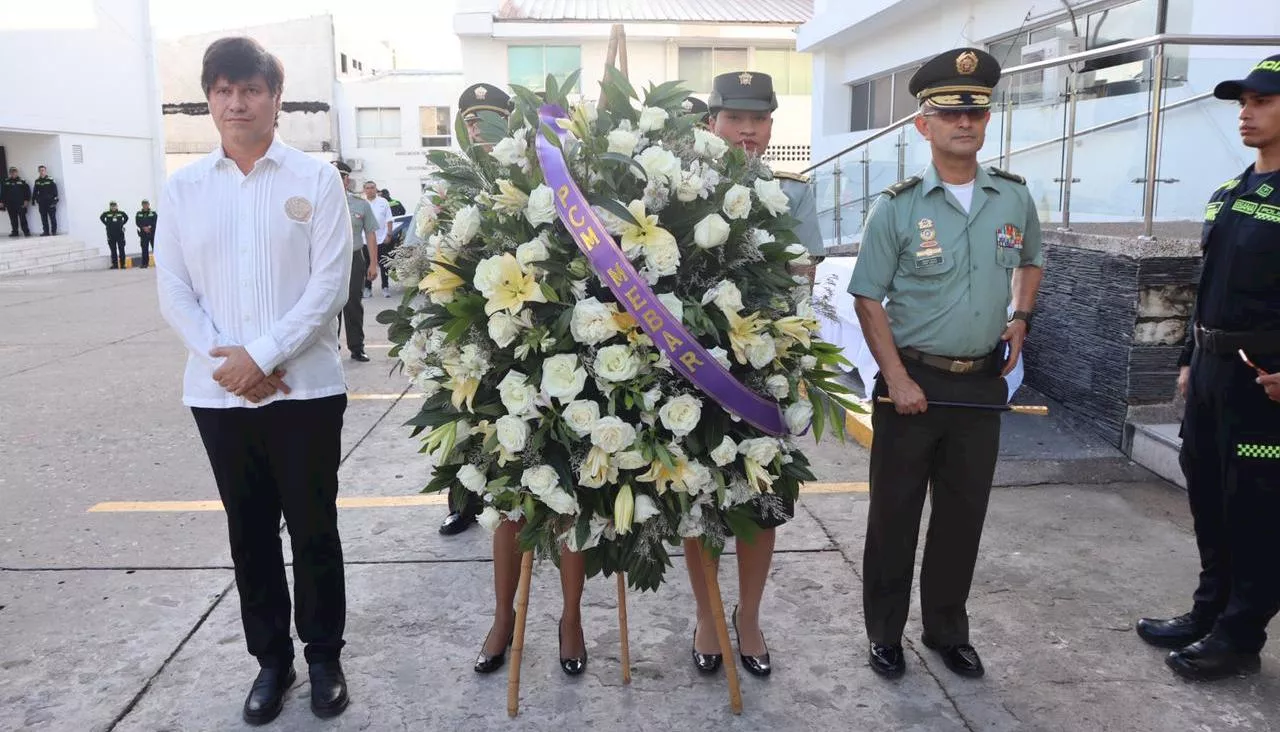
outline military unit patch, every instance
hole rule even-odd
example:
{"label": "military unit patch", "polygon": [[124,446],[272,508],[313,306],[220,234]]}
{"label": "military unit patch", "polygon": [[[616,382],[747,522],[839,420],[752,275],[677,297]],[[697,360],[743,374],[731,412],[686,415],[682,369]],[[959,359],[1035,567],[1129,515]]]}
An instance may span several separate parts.
{"label": "military unit patch", "polygon": [[1275,188],[1268,183],[1264,183],[1254,192],[1259,196],[1265,198],[1270,196],[1274,192]]}
{"label": "military unit patch", "polygon": [[996,230],[996,242],[999,247],[1004,248],[1021,249],[1023,246],[1024,235],[1019,228],[1011,224],[1008,224]]}

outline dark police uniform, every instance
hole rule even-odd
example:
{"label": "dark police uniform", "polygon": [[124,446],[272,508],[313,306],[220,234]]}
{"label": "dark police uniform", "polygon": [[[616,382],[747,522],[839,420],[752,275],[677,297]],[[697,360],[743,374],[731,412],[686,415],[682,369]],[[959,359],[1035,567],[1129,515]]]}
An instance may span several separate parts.
{"label": "dark police uniform", "polygon": [[[1205,213],[1202,237],[1203,263],[1192,331],[1179,363],[1192,369],[1183,422],[1181,459],[1202,567],[1191,613],[1171,620],[1142,619],[1137,626],[1139,634],[1153,644],[1177,649],[1166,659],[1169,666],[1184,676],[1208,680],[1257,670],[1267,624],[1280,611],[1280,403],[1271,400],[1255,380],[1259,374],[1239,357],[1239,349],[1266,373],[1280,372],[1280,170],[1258,175],[1252,165],[1213,192]],[[1280,95],[1280,54],[1258,65],[1245,80],[1223,82],[1214,91],[1219,99],[1239,99],[1243,90]]]}
{"label": "dark police uniform", "polygon": [[27,219],[27,208],[31,200],[31,189],[27,182],[17,175],[17,169],[12,169],[9,176],[0,185],[0,199],[8,213],[11,225],[11,238],[19,236],[19,228],[23,236],[31,236]]}
{"label": "dark police uniform", "polygon": [[[1008,393],[1001,374],[1013,269],[1043,264],[1040,226],[1034,203],[1022,178],[996,169],[977,168],[969,211],[944,185],[932,163],[923,174],[890,186],[877,201],[869,217],[848,292],[884,305],[894,341],[907,373],[930,401],[1005,404]],[[890,677],[902,673],[901,639],[908,613],[922,506],[930,487],[932,509],[919,584],[925,644],[941,650],[951,670],[971,677],[983,674],[981,663],[970,645],[966,605],[981,537],[1000,440],[1000,413],[992,410],[932,407],[920,414],[900,415],[893,405],[874,404],[870,472],[870,505],[864,555],[864,612],[873,669]],[[927,62],[910,81],[911,92],[931,109],[986,110],[1001,72],[997,60],[977,49],[955,49]],[[887,397],[883,366],[872,394]]]}
{"label": "dark police uniform", "polygon": [[[111,251],[112,262],[111,269],[122,269],[126,268],[125,247],[125,227],[130,219],[124,211],[109,209],[100,215],[100,220],[106,227],[108,244]],[[116,206],[115,201],[109,205]]]}
{"label": "dark police uniform", "polygon": [[685,114],[695,114],[699,116],[698,125],[704,128],[710,128],[710,110],[708,104],[699,98],[693,96],[689,96],[682,102],[682,108]]}
{"label": "dark police uniform", "polygon": [[134,218],[140,242],[141,252],[141,267],[146,269],[149,265],[149,253],[154,241],[156,221],[158,220],[158,213],[153,209],[148,208],[137,211]]}
{"label": "dark police uniform", "polygon": [[56,205],[60,199],[56,183],[51,177],[45,175],[37,178],[33,185],[33,197],[38,206],[42,225],[42,235],[57,235]]}

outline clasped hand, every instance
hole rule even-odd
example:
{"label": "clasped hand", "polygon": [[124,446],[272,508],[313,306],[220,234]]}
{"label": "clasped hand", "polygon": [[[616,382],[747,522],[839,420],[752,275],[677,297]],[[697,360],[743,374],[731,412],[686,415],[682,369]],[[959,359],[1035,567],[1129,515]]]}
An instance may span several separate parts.
{"label": "clasped hand", "polygon": [[278,368],[270,374],[265,374],[242,346],[215,347],[210,352],[211,357],[226,359],[213,373],[213,379],[226,390],[253,403],[257,403],[279,392],[289,394],[292,389],[283,381],[286,371]]}

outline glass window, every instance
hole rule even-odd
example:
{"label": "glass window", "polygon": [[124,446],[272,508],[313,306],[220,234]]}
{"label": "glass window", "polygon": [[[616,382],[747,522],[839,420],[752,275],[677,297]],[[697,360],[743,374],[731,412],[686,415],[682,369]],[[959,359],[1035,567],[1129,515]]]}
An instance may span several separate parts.
{"label": "glass window", "polygon": [[913,114],[918,108],[918,103],[915,97],[910,93],[909,86],[910,79],[920,67],[916,66],[895,73],[893,79],[893,96],[891,106],[891,117],[895,121]]}
{"label": "glass window", "polygon": [[356,108],[357,147],[363,148],[372,147],[399,147],[401,143],[400,126],[400,110],[396,108]]}
{"label": "glass window", "polygon": [[851,126],[850,131],[855,132],[870,129],[870,103],[871,83],[865,82],[852,86]]}
{"label": "glass window", "polygon": [[756,49],[754,53],[754,62],[750,70],[769,74],[773,80],[775,93],[779,95],[807,95],[811,93],[812,83],[812,61],[809,55],[786,49]]}
{"label": "glass window", "polygon": [[712,89],[713,72],[712,53],[710,48],[680,47],[678,53],[678,76],[692,92],[707,93]]}
{"label": "glass window", "polygon": [[871,96],[871,128],[877,128],[888,126],[892,121],[892,83],[893,79],[892,74],[875,79],[872,83]]}
{"label": "glass window", "polygon": [[340,64],[342,73],[347,73],[348,69],[348,59],[345,53],[341,53],[340,56]]}
{"label": "glass window", "polygon": [[789,51],[791,83],[789,93],[795,95],[810,95],[812,91],[812,77],[813,63],[811,54]]}
{"label": "glass window", "polygon": [[451,145],[451,124],[450,107],[420,107],[420,121],[421,143],[422,147],[447,147]]}
{"label": "glass window", "polygon": [[[508,80],[510,84],[523,86],[535,91],[544,91],[546,75],[552,74],[558,82],[562,82],[573,72],[581,68],[581,50],[579,46],[508,46]],[[581,91],[581,80],[574,91]]]}

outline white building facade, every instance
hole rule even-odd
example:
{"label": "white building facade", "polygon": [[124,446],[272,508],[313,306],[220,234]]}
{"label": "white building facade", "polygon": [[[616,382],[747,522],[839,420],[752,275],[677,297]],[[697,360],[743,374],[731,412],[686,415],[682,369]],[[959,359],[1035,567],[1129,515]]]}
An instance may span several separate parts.
{"label": "white building facade", "polygon": [[[1280,31],[1280,5],[1270,0],[1233,0],[1229,7],[1209,0],[938,0],[817,0],[813,19],[799,29],[798,47],[813,54],[814,67],[813,158],[820,162],[915,112],[917,103],[907,90],[907,81],[922,62],[952,47],[984,47],[1007,68],[1166,33],[1175,34],[1254,36]],[[1044,221],[1061,223],[1068,200],[1071,221],[1114,222],[1142,220],[1155,49],[1142,48],[1077,64],[1014,75],[998,88],[982,161],[1004,165],[1027,178]],[[1198,220],[1212,188],[1240,171],[1254,156],[1238,142],[1235,104],[1211,99],[1212,88],[1222,79],[1243,77],[1257,61],[1277,51],[1280,35],[1268,46],[1166,45],[1164,53],[1163,125],[1158,148],[1159,172],[1154,218],[1166,221]],[[835,166],[829,163],[813,171],[819,183],[819,208],[829,237],[833,202],[842,200],[846,233],[873,195],[902,176],[916,173],[929,162],[928,144],[909,125],[839,159],[842,188],[834,188]],[[1074,122],[1073,145],[1063,143]],[[1076,104],[1068,104],[1068,80]]]}
{"label": "white building facade", "polygon": [[[107,252],[105,233],[99,217],[113,199],[131,215],[143,198],[155,199],[164,181],[163,144],[159,95],[147,0],[66,0],[46,7],[31,6],[18,13],[0,12],[0,84],[7,102],[0,106],[0,146],[5,168],[16,165],[27,183],[35,181],[38,165],[45,165],[59,187],[58,231]],[[35,73],[33,59],[56,59],[46,73]],[[39,213],[33,205],[27,217],[36,235],[40,228]]]}
{"label": "white building facade", "polygon": [[578,91],[586,98],[595,98],[603,75],[612,26],[621,23],[625,29],[629,78],[637,89],[675,79],[684,79],[694,95],[706,100],[715,74],[745,70],[770,73],[779,99],[768,156],[777,169],[794,171],[808,166],[810,160],[811,60],[795,50],[795,28],[810,18],[812,0],[747,0],[719,3],[678,0],[662,3],[621,3],[596,0],[568,3],[551,0],[459,0],[454,26],[461,43],[463,76],[467,83],[486,82],[505,87],[513,83],[541,91],[547,73],[562,80],[578,68],[583,71]]}

